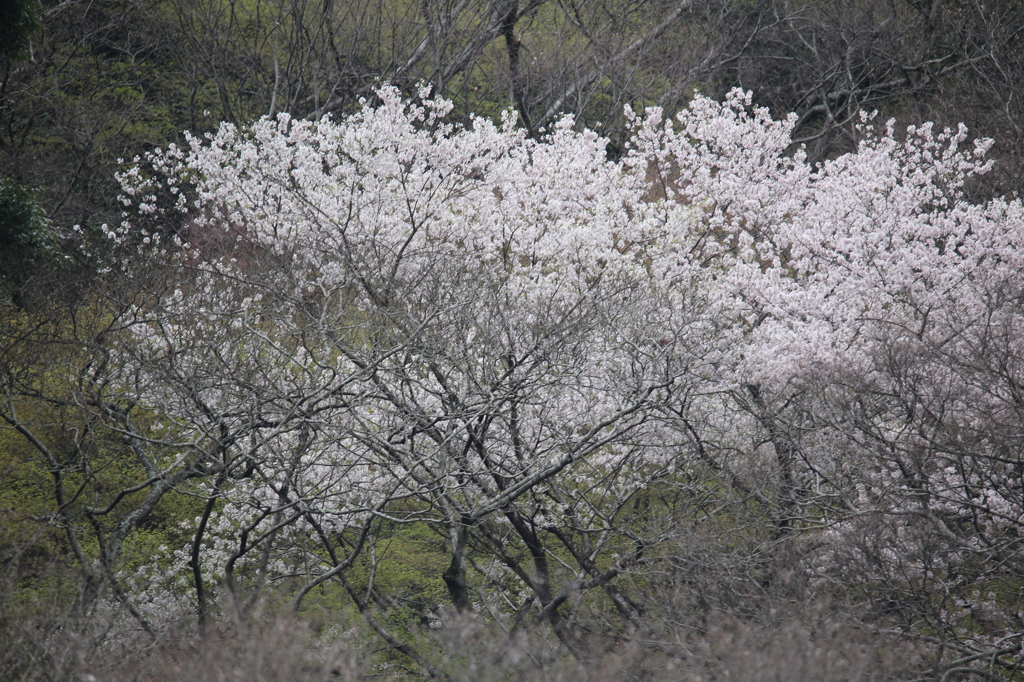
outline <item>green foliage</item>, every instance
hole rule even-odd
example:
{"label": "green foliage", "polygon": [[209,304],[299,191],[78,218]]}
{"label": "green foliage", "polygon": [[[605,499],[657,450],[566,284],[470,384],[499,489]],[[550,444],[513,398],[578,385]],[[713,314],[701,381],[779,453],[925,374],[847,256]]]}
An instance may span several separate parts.
{"label": "green foliage", "polygon": [[448,606],[448,595],[442,576],[450,561],[446,540],[426,523],[397,523],[381,520],[376,526],[369,551],[365,552],[359,571],[354,574],[354,580],[364,589],[373,583],[381,593],[391,595],[393,600],[387,618],[389,623],[407,632],[428,624],[432,617]]}
{"label": "green foliage", "polygon": [[51,231],[35,192],[11,178],[0,176],[0,292],[12,285],[16,285],[31,274],[45,254],[51,249]]}
{"label": "green foliage", "polygon": [[179,40],[169,38],[173,28],[159,6],[122,0],[106,0],[86,5],[71,3],[45,13],[44,25],[33,45],[33,58],[5,74],[0,88],[0,172],[38,189],[35,199],[53,223],[63,230],[80,223],[85,228],[118,221],[121,208],[115,173],[128,161],[150,149],[178,139],[185,128],[204,133],[215,122],[202,117],[203,109],[212,109],[216,94],[195,86],[187,71],[179,67]]}
{"label": "green foliage", "polygon": [[38,27],[38,23],[34,14],[32,0],[0,0],[0,59],[18,60],[27,56],[31,35]]}

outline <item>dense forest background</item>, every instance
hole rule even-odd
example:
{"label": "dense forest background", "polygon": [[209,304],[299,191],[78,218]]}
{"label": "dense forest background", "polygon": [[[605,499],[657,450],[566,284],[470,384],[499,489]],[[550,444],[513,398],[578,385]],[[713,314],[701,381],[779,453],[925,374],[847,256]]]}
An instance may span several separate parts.
{"label": "dense forest background", "polygon": [[[1017,0],[372,0],[0,0],[0,578],[0,679],[437,679],[1024,679],[1024,343],[1020,277],[1000,274],[1024,231],[1015,199],[1024,188],[1024,6]],[[514,110],[515,125],[461,156],[430,197],[453,224],[517,187],[491,183],[493,159],[529,143],[590,153],[587,181],[537,175],[549,199],[519,216],[525,223],[571,197],[632,197],[572,219],[607,217],[610,252],[594,257],[604,269],[619,254],[653,272],[676,273],[654,232],[627,239],[626,223],[658,224],[647,208],[664,199],[681,211],[703,205],[706,234],[685,256],[710,266],[666,294],[623,267],[614,288],[576,260],[580,281],[547,299],[530,288],[553,271],[563,244],[502,247],[504,279],[470,261],[470,237],[452,238],[466,254],[414,243],[435,264],[409,275],[402,257],[377,252],[387,233],[341,248],[327,236],[263,241],[267,203],[229,210],[247,189],[212,156],[186,169],[167,148],[285,113],[294,121],[341,120],[401,108],[396,98],[426,106],[443,97],[449,127],[409,114],[433,146]],[[949,273],[935,274],[935,291],[893,290],[902,275],[930,273],[928,259],[884,271],[884,332],[859,326],[850,339],[873,338],[867,366],[807,370],[777,383],[721,379],[725,344],[737,348],[785,308],[749,282],[762,275],[814,279],[836,262],[858,263],[858,246],[824,247],[799,266],[793,239],[757,221],[793,222],[816,198],[740,210],[744,193],[687,177],[687,168],[788,168],[788,159],[841,176],[843,155],[867,154],[864,112],[895,120],[889,142],[908,145],[894,185],[870,190],[898,211],[895,187],[926,187],[913,216],[971,205],[949,220],[974,227],[920,238],[938,271],[992,235],[991,251],[956,269],[975,293],[954,296]],[[652,142],[642,168],[635,160],[637,121],[624,111],[660,107],[666,115],[726,100],[737,87],[751,99],[717,111],[768,150],[730,159],[698,119],[684,136]],[[380,128],[381,146],[349,158],[300,125],[324,154],[309,174],[344,166],[382,183],[440,173],[414,135]],[[301,223],[322,187],[271,176],[275,133],[269,129],[222,138],[237,170],[252,139],[261,199]],[[726,286],[725,263],[746,242],[760,250],[731,304],[698,292]],[[932,136],[926,122],[990,139],[991,170],[953,153],[967,138]],[[455,439],[480,469],[439,493]],[[197,219],[170,210],[185,185],[211,199]],[[640,171],[644,192],[601,173],[598,157]],[[345,285],[325,279],[334,265],[301,253],[346,252]],[[784,146],[772,150],[771,123],[793,113]],[[751,307],[731,331],[723,320],[737,300]],[[677,145],[685,136],[703,156],[691,167]],[[662,335],[624,344],[625,335],[663,324]],[[487,459],[504,446],[523,468]],[[292,205],[271,188],[292,185],[302,201]],[[828,237],[828,219],[810,216],[805,224]],[[584,385],[616,404],[588,396],[565,397]],[[912,180],[912,164],[934,169],[926,181]],[[523,168],[544,168],[539,145]],[[395,152],[397,172],[373,166]],[[356,459],[324,464],[340,448]]]}

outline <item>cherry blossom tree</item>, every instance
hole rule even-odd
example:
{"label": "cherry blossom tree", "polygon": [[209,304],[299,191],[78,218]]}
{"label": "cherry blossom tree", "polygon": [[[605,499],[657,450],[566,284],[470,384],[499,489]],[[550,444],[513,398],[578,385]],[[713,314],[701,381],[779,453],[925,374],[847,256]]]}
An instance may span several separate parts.
{"label": "cherry blossom tree", "polygon": [[[206,614],[215,588],[241,619],[256,609],[267,584],[289,585],[296,608],[321,584],[337,583],[378,636],[432,675],[437,666],[385,618],[398,599],[373,579],[383,562],[372,547],[380,525],[428,527],[442,539],[447,559],[440,576],[452,607],[522,623],[546,623],[571,652],[584,659],[589,642],[579,615],[598,602],[608,605],[603,630],[615,638],[638,632],[654,642],[650,586],[697,527],[742,533],[743,564],[750,587],[767,599],[798,575],[808,594],[870,594],[871,618],[936,640],[940,669],[1009,668],[1024,639],[1014,592],[1020,584],[1020,328],[1022,207],[1019,201],[967,202],[964,183],[987,170],[985,142],[967,143],[966,131],[877,129],[867,115],[857,151],[812,166],[790,140],[796,116],[778,122],[737,91],[721,103],[700,97],[671,121],[655,109],[635,115],[628,152],[609,162],[605,140],[563,118],[540,139],[528,138],[511,116],[457,126],[444,120],[451,105],[424,92],[412,103],[385,85],[375,104],[342,121],[269,118],[157,151],[123,176],[125,221],[107,234],[138,256],[110,266],[132,281],[159,264],[172,286],[131,308],[122,354],[145,388],[136,398],[158,413],[198,474],[175,484],[203,502],[187,541],[130,579],[146,613],[173,603]],[[190,570],[167,578],[167,562]]]}
{"label": "cherry blossom tree", "polygon": [[771,122],[762,112],[704,102],[711,115],[694,108],[680,116],[677,126],[650,133],[645,148],[674,180],[665,189],[680,201],[705,207],[703,220],[721,245],[722,286],[730,288],[745,329],[743,356],[734,367],[734,400],[754,417],[777,462],[776,534],[781,538],[800,528],[828,527],[827,534],[804,534],[829,549],[807,569],[824,579],[879,590],[878,611],[898,618],[907,629],[927,628],[951,651],[944,665],[963,672],[981,665],[1017,671],[1023,635],[1016,598],[1006,598],[1020,583],[1020,411],[1020,356],[1022,203],[998,199],[979,205],[965,200],[965,182],[988,169],[986,141],[967,145],[966,129],[937,132],[930,126],[908,129],[900,140],[890,124],[880,133],[865,116],[858,151],[810,168],[799,151],[787,155],[789,122]]}
{"label": "cherry blossom tree", "polygon": [[[126,199],[138,212],[110,237],[162,252],[169,236],[156,228],[177,212],[186,215],[173,258],[185,284],[143,314],[136,328],[139,352],[163,394],[153,397],[181,429],[206,433],[223,446],[222,460],[206,494],[210,500],[188,556],[200,613],[204,611],[200,564],[223,580],[243,616],[269,575],[306,575],[295,599],[327,580],[339,581],[376,631],[404,654],[429,665],[374,617],[369,599],[347,576],[374,521],[429,524],[445,536],[451,561],[441,577],[457,609],[536,610],[572,651],[579,646],[558,607],[593,590],[605,590],[628,629],[643,625],[640,610],[615,590],[614,580],[666,534],[646,534],[636,503],[650,484],[671,477],[685,464],[686,439],[663,424],[662,404],[710,389],[720,355],[715,299],[703,284],[708,274],[689,257],[689,207],[648,202],[641,158],[634,168],[606,161],[604,140],[562,122],[541,142],[530,140],[508,116],[499,126],[481,119],[462,129],[442,122],[449,105],[442,100],[403,101],[393,88],[379,92],[382,102],[341,123],[266,119],[244,132],[225,125],[218,134],[151,157],[156,174],[146,179],[137,168],[124,176]],[[157,182],[174,201],[166,211],[158,206]]]}

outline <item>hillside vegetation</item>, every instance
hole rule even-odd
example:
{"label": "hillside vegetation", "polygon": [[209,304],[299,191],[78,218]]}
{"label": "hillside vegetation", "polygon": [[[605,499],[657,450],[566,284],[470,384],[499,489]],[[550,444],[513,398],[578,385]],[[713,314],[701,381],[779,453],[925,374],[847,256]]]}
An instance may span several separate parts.
{"label": "hillside vegetation", "polygon": [[101,2],[6,7],[0,108],[0,678],[16,680],[422,679],[481,680],[1022,680],[1024,676],[1024,207],[1020,200],[1024,13],[1016,2],[482,2]]}

